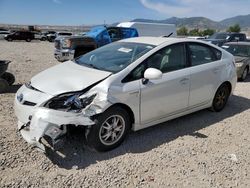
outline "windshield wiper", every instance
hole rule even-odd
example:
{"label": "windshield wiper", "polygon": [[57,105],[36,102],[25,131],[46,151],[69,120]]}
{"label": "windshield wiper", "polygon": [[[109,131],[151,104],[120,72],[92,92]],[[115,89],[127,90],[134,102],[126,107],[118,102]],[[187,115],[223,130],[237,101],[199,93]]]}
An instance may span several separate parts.
{"label": "windshield wiper", "polygon": [[101,69],[93,64],[88,64],[89,67],[100,70]]}
{"label": "windshield wiper", "polygon": [[84,62],[80,62],[79,63],[78,58],[77,58],[73,60],[74,62],[80,65],[81,65],[92,68],[100,70],[103,70],[93,64],[89,64]]}

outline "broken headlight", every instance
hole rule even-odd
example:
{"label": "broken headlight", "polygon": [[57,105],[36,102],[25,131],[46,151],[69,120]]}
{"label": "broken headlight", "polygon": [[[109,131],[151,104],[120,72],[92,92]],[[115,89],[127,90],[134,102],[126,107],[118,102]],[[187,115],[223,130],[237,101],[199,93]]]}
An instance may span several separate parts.
{"label": "broken headlight", "polygon": [[47,102],[46,102],[44,106],[48,108],[56,110],[69,111],[75,111],[77,112],[83,109],[87,106],[92,103],[92,102],[96,96],[96,94],[93,94],[89,96],[84,97],[79,95],[82,95],[80,94],[64,94],[53,98]]}

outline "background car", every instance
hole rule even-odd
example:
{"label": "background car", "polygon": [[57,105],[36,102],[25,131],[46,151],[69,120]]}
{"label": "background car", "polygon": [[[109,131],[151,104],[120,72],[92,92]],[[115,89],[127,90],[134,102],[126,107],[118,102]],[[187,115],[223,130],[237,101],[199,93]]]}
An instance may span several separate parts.
{"label": "background car", "polygon": [[35,39],[43,41],[47,40],[47,36],[43,33],[39,32],[34,32],[34,35]]}
{"label": "background car", "polygon": [[25,41],[29,42],[35,38],[34,35],[35,34],[29,31],[16,31],[14,32],[9,34],[4,37],[5,39],[5,40],[9,41],[18,40],[27,40]]}
{"label": "background car", "polygon": [[232,43],[227,43],[222,46],[225,50],[229,52],[235,56],[236,65],[237,69],[237,76],[239,80],[244,81],[246,78],[250,70],[250,42],[230,42]]}
{"label": "background car", "polygon": [[244,33],[225,32],[220,32],[216,33],[206,39],[203,40],[206,41],[216,45],[221,46],[225,43],[227,42],[242,41],[248,41],[246,37],[246,34]]}
{"label": "background car", "polygon": [[54,41],[57,37],[64,36],[70,36],[73,34],[70,32],[57,32],[53,34],[48,34],[47,36],[47,40],[50,42],[54,42]]}
{"label": "background car", "polygon": [[30,82],[22,86],[17,92],[15,99],[15,110],[18,121],[18,127],[24,139],[28,142],[44,150],[44,146],[41,141],[45,134],[52,139],[52,143],[56,143],[67,131],[66,125],[71,126],[85,126],[85,136],[88,146],[98,151],[106,151],[114,148],[121,144],[130,129],[135,131],[206,108],[219,112],[224,108],[230,95],[234,89],[237,79],[234,56],[219,47],[197,40],[182,39],[159,37],[136,37],[123,40],[106,45],[88,53],[74,60],[57,65],[42,72],[32,78]]}
{"label": "background car", "polygon": [[9,32],[11,31],[0,31],[0,41],[2,38],[3,40],[5,36],[11,33]]}

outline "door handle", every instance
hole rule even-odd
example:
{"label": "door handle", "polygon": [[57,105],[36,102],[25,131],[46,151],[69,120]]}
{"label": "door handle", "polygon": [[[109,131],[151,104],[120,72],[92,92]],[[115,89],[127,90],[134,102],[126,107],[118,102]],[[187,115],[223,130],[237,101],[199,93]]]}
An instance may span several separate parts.
{"label": "door handle", "polygon": [[189,78],[184,78],[180,80],[180,83],[183,85],[187,84],[187,83],[189,80]]}
{"label": "door handle", "polygon": [[138,94],[139,94],[139,91],[135,91],[133,92],[128,93],[131,95]]}

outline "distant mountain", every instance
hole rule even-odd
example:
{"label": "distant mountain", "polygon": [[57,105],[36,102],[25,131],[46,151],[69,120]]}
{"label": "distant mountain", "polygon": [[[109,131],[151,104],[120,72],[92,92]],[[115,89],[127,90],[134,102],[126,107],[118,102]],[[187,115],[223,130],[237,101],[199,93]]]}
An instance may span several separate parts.
{"label": "distant mountain", "polygon": [[227,27],[235,24],[239,24],[242,28],[249,27],[250,27],[250,14],[248,15],[242,15],[226,19],[222,20],[220,23],[225,26],[227,26]]}
{"label": "distant mountain", "polygon": [[235,24],[239,24],[242,28],[250,28],[250,14],[248,15],[242,16],[238,16],[226,19],[219,22],[214,21],[210,19],[203,17],[198,17],[182,18],[172,17],[164,20],[160,20],[140,19],[135,19],[131,21],[140,22],[146,22],[157,23],[174,24],[178,27],[180,27],[184,26],[190,29],[197,28],[204,29],[209,28],[213,29],[222,30],[227,28]]}

